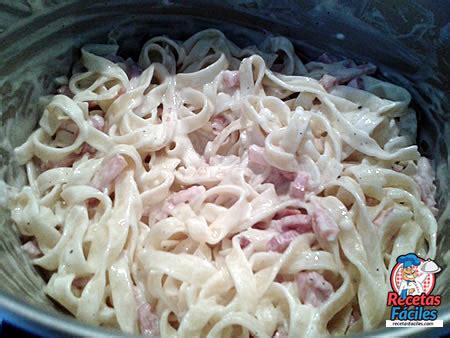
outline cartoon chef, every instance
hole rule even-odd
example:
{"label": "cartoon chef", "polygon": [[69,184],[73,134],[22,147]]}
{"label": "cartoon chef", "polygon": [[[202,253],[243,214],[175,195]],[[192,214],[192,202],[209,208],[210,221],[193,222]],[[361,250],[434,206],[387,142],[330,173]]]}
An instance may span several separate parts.
{"label": "cartoon chef", "polygon": [[417,267],[419,267],[421,263],[420,259],[413,253],[410,253],[406,255],[402,255],[397,258],[398,263],[402,264],[402,280],[398,291],[401,298],[405,299],[409,295],[419,295],[424,292],[423,287],[422,280],[417,280]]}

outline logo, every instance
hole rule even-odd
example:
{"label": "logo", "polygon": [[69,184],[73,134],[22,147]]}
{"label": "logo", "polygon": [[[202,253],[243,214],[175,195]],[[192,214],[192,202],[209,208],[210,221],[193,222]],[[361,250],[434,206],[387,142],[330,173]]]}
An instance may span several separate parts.
{"label": "logo", "polygon": [[441,302],[441,295],[431,295],[436,283],[436,274],[442,270],[432,259],[425,260],[412,253],[407,254],[397,257],[397,264],[391,269],[390,283],[393,291],[388,293],[387,306],[391,307],[390,319],[386,321],[386,327],[407,327],[418,326],[443,327],[443,321],[438,319],[438,307]]}

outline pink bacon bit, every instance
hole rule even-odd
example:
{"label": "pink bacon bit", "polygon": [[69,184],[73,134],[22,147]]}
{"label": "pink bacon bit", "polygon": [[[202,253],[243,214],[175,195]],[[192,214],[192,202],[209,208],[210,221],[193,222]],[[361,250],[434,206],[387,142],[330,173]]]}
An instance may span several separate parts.
{"label": "pink bacon bit", "polygon": [[375,198],[369,196],[365,196],[366,201],[366,205],[369,206],[375,206],[379,204],[379,201]]}
{"label": "pink bacon bit", "polygon": [[283,283],[287,281],[285,277],[283,275],[279,274],[278,274],[275,279],[275,281],[279,283]]}
{"label": "pink bacon bit", "polygon": [[324,88],[328,93],[332,88],[338,84],[338,83],[337,79],[333,76],[326,74],[324,74],[320,80],[319,81],[319,82]]}
{"label": "pink bacon bit", "polygon": [[310,272],[301,272],[297,275],[296,279],[299,297],[303,304],[309,304],[315,307],[318,307],[325,303],[334,292],[333,286],[320,274],[314,271]]}
{"label": "pink bacon bit", "polygon": [[339,232],[339,228],[337,224],[333,218],[329,216],[328,212],[322,208],[316,205],[316,209],[313,214],[313,219],[312,228],[315,234],[320,238],[327,241],[332,241],[336,240]]}
{"label": "pink bacon bit", "polygon": [[123,156],[116,154],[111,158],[107,161],[102,163],[95,173],[91,181],[90,185],[100,190],[100,191],[104,191],[123,171],[127,167],[128,163]]}
{"label": "pink bacon bit", "polygon": [[290,182],[294,181],[296,176],[295,172],[290,172],[286,171],[276,168],[272,167],[270,172],[267,178],[266,177],[265,183],[270,183],[274,184],[277,191],[285,185]]}
{"label": "pink bacon bit", "polygon": [[164,204],[162,208],[160,213],[157,218],[159,220],[163,219],[169,216],[177,205],[188,202],[190,202],[200,195],[206,191],[205,186],[193,186],[189,188],[178,192],[171,195]]}
{"label": "pink bacon bit", "polygon": [[353,325],[356,322],[361,318],[361,314],[359,308],[354,308],[352,311],[350,319],[349,326]]}
{"label": "pink bacon bit", "polygon": [[57,89],[57,93],[63,95],[64,95],[70,98],[73,98],[74,94],[71,91],[68,85],[63,85]]}
{"label": "pink bacon bit", "polygon": [[82,155],[87,153],[90,154],[94,154],[96,151],[96,149],[87,143],[83,143],[78,153]]}
{"label": "pink bacon bit", "polygon": [[284,252],[289,245],[295,238],[299,236],[299,232],[292,230],[285,232],[278,235],[276,235],[271,239],[268,242],[266,247],[268,251],[273,251],[281,253]]}
{"label": "pink bacon bit", "polygon": [[88,277],[79,277],[74,279],[72,283],[72,286],[78,289],[84,289],[84,288],[90,280],[91,278],[90,276]]}
{"label": "pink bacon bit", "polygon": [[265,160],[264,153],[264,148],[256,145],[251,145],[248,151],[249,163],[254,164],[265,166],[268,165],[267,161]]}
{"label": "pink bacon bit", "polygon": [[182,203],[189,202],[196,198],[198,196],[206,191],[205,187],[203,186],[193,186],[189,188],[178,192],[174,194],[170,197],[170,201],[174,204],[177,205]]}
{"label": "pink bacon bit", "polygon": [[58,161],[43,161],[39,159],[36,160],[36,162],[39,167],[42,171],[44,171],[55,168],[64,167],[72,167],[73,163],[79,159],[80,159],[80,155],[73,153],[71,153],[63,159]]}
{"label": "pink bacon bit", "polygon": [[252,228],[261,230],[265,230],[269,228],[269,224],[265,222],[261,222],[263,221],[259,222],[258,222],[253,225]]}
{"label": "pink bacon bit", "polygon": [[99,108],[98,102],[96,101],[88,101],[88,107],[89,111]]}
{"label": "pink bacon bit", "polygon": [[435,216],[439,210],[435,207],[436,201],[434,196],[436,191],[436,187],[434,183],[435,176],[430,162],[426,157],[421,157],[417,162],[417,173],[413,178],[418,185],[420,190],[421,195],[421,199],[424,204],[429,207],[429,208]]}
{"label": "pink bacon bit", "polygon": [[330,64],[336,62],[340,61],[339,60],[338,58],[334,56],[327,53],[323,53],[317,60],[319,62],[321,62],[326,64]]}
{"label": "pink bacon bit", "polygon": [[152,311],[151,305],[147,302],[144,296],[141,291],[138,287],[134,287],[133,289],[137,306],[137,312],[140,330],[140,333],[145,336],[160,337],[159,318]]}
{"label": "pink bacon bit", "polygon": [[296,177],[295,179],[290,185],[289,193],[291,197],[302,199],[304,199],[306,193],[310,186],[310,175],[304,172],[298,172]]}
{"label": "pink bacon bit", "polygon": [[274,184],[275,188],[278,192],[282,191],[286,187],[288,183],[294,181],[296,177],[296,173],[287,171],[272,167],[270,165],[266,160],[264,156],[264,148],[256,145],[252,145],[249,147],[248,154],[249,166],[251,166],[251,169],[262,170],[267,168],[271,168],[269,174],[265,180],[265,183],[270,183]]}
{"label": "pink bacon bit", "polygon": [[245,249],[251,242],[250,241],[247,237],[243,236],[242,235],[239,239],[239,242],[241,249]]}
{"label": "pink bacon bit", "polygon": [[219,114],[215,116],[214,117],[212,120],[211,126],[215,134],[219,134],[225,127],[229,125],[230,121],[224,116],[221,114]]}
{"label": "pink bacon bit", "polygon": [[376,69],[377,69],[375,65],[369,63],[364,65],[354,66],[350,63],[348,68],[340,68],[330,74],[336,78],[339,84],[344,84],[349,82],[356,78],[367,74],[371,74],[375,73]]}
{"label": "pink bacon bit", "polygon": [[100,131],[103,131],[104,125],[105,127],[105,122],[104,118],[100,115],[92,115],[89,120],[92,126],[96,129]]}
{"label": "pink bacon bit", "polygon": [[397,172],[402,172],[404,169],[405,168],[401,165],[396,163],[392,165],[392,169]]}
{"label": "pink bacon bit", "polygon": [[223,73],[223,84],[224,88],[231,88],[236,87],[240,85],[240,80],[239,71],[233,71],[225,70]]}
{"label": "pink bacon bit", "polygon": [[34,239],[24,243],[21,247],[21,249],[25,251],[30,257],[31,258],[37,258],[43,255],[43,254],[38,245],[35,239]]}
{"label": "pink bacon bit", "polygon": [[285,329],[281,328],[278,328],[276,332],[274,333],[273,338],[288,338],[288,334]]}
{"label": "pink bacon bit", "polygon": [[140,329],[141,334],[145,336],[156,337],[160,337],[159,319],[158,316],[153,313],[150,304],[146,303],[138,307],[138,317]]}
{"label": "pink bacon bit", "polygon": [[272,228],[277,230],[280,232],[285,232],[293,230],[300,234],[313,231],[312,230],[311,218],[309,215],[298,214],[294,215],[287,216],[277,220],[272,220],[271,225]]}
{"label": "pink bacon bit", "polygon": [[394,211],[394,207],[391,207],[391,208],[383,210],[377,215],[373,221],[373,225],[374,224],[378,226],[381,226],[386,218],[390,216]]}

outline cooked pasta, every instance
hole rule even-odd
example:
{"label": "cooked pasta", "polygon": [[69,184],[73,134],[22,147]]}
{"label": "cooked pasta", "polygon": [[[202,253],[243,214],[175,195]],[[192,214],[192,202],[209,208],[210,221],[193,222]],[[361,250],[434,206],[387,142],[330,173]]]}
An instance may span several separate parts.
{"label": "cooked pasta", "polygon": [[378,327],[385,318],[389,271],[398,255],[410,252],[433,258],[437,249],[433,173],[429,161],[420,155],[412,140],[398,129],[397,122],[407,114],[410,96],[406,90],[370,76],[377,67],[323,56],[317,61],[303,64],[286,38],[272,36],[257,47],[239,48],[217,30],[205,30],[180,43],[165,37],[154,37],[143,46],[138,63],[120,58],[112,45],[86,45],[82,50],[81,64],[45,108],[37,130],[16,151],[17,159],[26,166],[29,184],[10,200],[12,217],[25,241],[23,247],[31,256],[35,265],[51,272],[45,292],[83,322],[120,329],[127,333],[169,337],[308,337],[349,334]]}

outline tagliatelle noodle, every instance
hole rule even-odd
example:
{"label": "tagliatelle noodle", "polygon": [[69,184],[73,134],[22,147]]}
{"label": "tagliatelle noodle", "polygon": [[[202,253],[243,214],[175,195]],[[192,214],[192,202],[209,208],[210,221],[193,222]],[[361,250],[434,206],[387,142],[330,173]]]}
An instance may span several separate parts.
{"label": "tagliatelle noodle", "polygon": [[[159,334],[164,337],[270,337],[284,333],[290,337],[309,337],[356,332],[377,327],[385,318],[389,273],[398,255],[414,251],[432,259],[436,251],[436,225],[431,206],[423,203],[417,147],[401,134],[394,120],[406,114],[410,96],[404,89],[366,75],[360,76],[363,89],[338,84],[327,91],[319,80],[322,75],[341,69],[343,64],[310,63],[305,66],[295,54],[292,44],[284,38],[270,38],[257,47],[240,49],[216,30],[206,30],[181,43],[160,36],[145,43],[139,58],[140,74],[128,75],[125,62],[111,62],[112,46],[90,45],[82,49],[83,72],[72,75],[68,85],[74,97],[56,95],[47,106],[37,129],[16,152],[18,160],[27,166],[29,183],[11,202],[12,218],[22,234],[34,238],[41,253],[32,263],[52,272],[45,292],[83,322],[121,329],[128,334]],[[323,302],[309,304],[296,280],[309,272],[325,280],[322,286],[309,286]],[[93,123],[92,117],[105,122],[102,129]]]}

